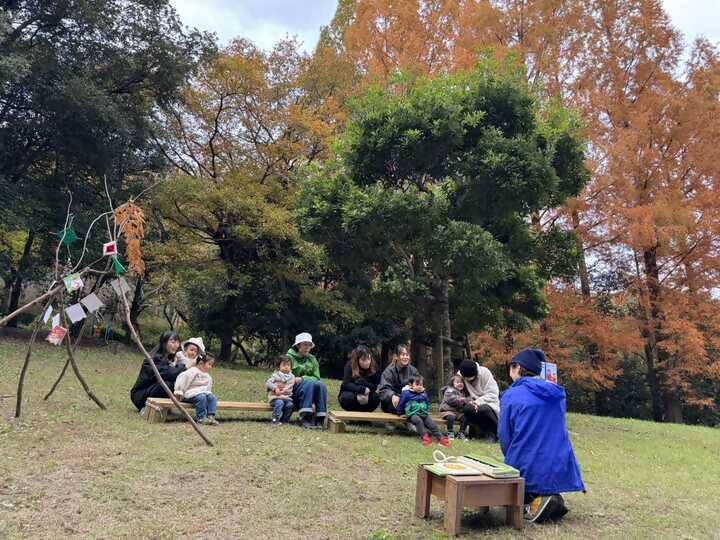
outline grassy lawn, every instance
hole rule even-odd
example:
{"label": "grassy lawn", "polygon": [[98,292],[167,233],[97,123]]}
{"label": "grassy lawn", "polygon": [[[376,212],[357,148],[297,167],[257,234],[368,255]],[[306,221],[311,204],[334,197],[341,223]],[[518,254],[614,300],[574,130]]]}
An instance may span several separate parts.
{"label": "grassy lawn", "polygon": [[[64,362],[62,350],[41,344],[36,350],[27,379],[23,417],[19,421],[7,422],[14,410],[14,396],[25,343],[4,338],[0,343],[0,451],[0,538],[442,538],[442,507],[433,499],[431,521],[413,518],[416,465],[431,458],[431,449],[424,449],[416,438],[388,434],[376,428],[350,428],[342,435],[271,426],[266,415],[236,414],[208,432],[216,446],[209,449],[182,421],[150,426],[139,418],[128,397],[141,361],[138,354],[121,349],[114,356],[107,347],[82,347],[78,356],[81,370],[109,411],[102,412],[87,398],[70,372],[49,402],[41,401]],[[527,526],[524,535],[533,538],[720,538],[717,504],[720,500],[720,430],[570,414],[568,425],[589,493],[566,496],[570,512],[562,524]],[[264,400],[265,371],[219,368],[213,372],[218,397],[232,400]],[[472,538],[508,538],[522,536],[503,526],[504,512],[496,508],[486,515],[465,511],[462,536]],[[475,449],[500,458],[499,446],[480,442],[467,442],[454,445],[453,454]],[[329,381],[331,408],[335,408],[339,381]]]}

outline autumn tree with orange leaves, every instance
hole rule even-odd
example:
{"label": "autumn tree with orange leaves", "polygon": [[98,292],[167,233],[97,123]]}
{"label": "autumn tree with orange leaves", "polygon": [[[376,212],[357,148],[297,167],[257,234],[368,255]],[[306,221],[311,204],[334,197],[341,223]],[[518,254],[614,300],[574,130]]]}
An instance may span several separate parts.
{"label": "autumn tree with orange leaves", "polygon": [[[577,281],[551,283],[547,291],[552,313],[543,324],[525,334],[501,332],[495,339],[491,334],[477,336],[478,352],[490,352],[497,363],[505,360],[522,345],[544,346],[566,374],[601,395],[621,376],[620,361],[630,357],[642,358],[652,399],[652,416],[657,420],[682,421],[684,408],[713,407],[716,399],[706,382],[720,379],[720,366],[716,360],[718,303],[712,292],[717,288],[718,164],[718,52],[702,39],[687,49],[657,0],[603,1],[476,1],[342,0],[330,28],[337,49],[366,80],[386,80],[399,69],[428,76],[473,68],[481,50],[490,48],[499,56],[511,51],[526,67],[528,79],[537,91],[581,112],[590,144],[587,163],[593,174],[584,192],[561,209],[537,214],[538,227],[561,225],[578,233],[578,247],[584,254]],[[603,412],[602,399],[596,409]]]}

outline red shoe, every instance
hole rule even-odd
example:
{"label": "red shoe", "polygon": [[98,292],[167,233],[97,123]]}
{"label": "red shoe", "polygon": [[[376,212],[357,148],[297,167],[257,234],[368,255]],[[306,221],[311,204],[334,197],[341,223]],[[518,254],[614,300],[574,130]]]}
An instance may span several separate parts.
{"label": "red shoe", "polygon": [[446,436],[444,437],[442,437],[438,442],[439,445],[444,447],[449,448],[451,447],[451,443],[448,437]]}
{"label": "red shoe", "polygon": [[432,443],[432,439],[430,435],[426,433],[426,434],[423,435],[421,441],[423,446],[426,447],[430,446]]}

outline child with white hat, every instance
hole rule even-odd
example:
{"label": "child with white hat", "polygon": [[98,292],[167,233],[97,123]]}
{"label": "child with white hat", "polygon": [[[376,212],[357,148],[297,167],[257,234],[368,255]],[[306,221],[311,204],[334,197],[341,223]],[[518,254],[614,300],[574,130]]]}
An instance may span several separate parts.
{"label": "child with white hat", "polygon": [[204,357],[206,353],[202,337],[193,337],[182,343],[182,350],[177,352],[175,356],[175,365],[183,365],[188,369],[196,365],[198,357]]}

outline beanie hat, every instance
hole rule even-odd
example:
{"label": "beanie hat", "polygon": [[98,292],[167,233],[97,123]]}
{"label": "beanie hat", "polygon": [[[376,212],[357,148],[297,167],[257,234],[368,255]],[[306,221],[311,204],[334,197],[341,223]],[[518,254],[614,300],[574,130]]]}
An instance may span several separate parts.
{"label": "beanie hat", "polygon": [[478,371],[476,362],[469,360],[463,360],[459,365],[459,371],[461,375],[465,378],[472,378],[478,375]]}
{"label": "beanie hat", "polygon": [[539,349],[526,349],[521,351],[512,358],[511,362],[519,365],[528,371],[536,375],[540,374],[542,370],[542,364],[545,360],[545,353]]}

